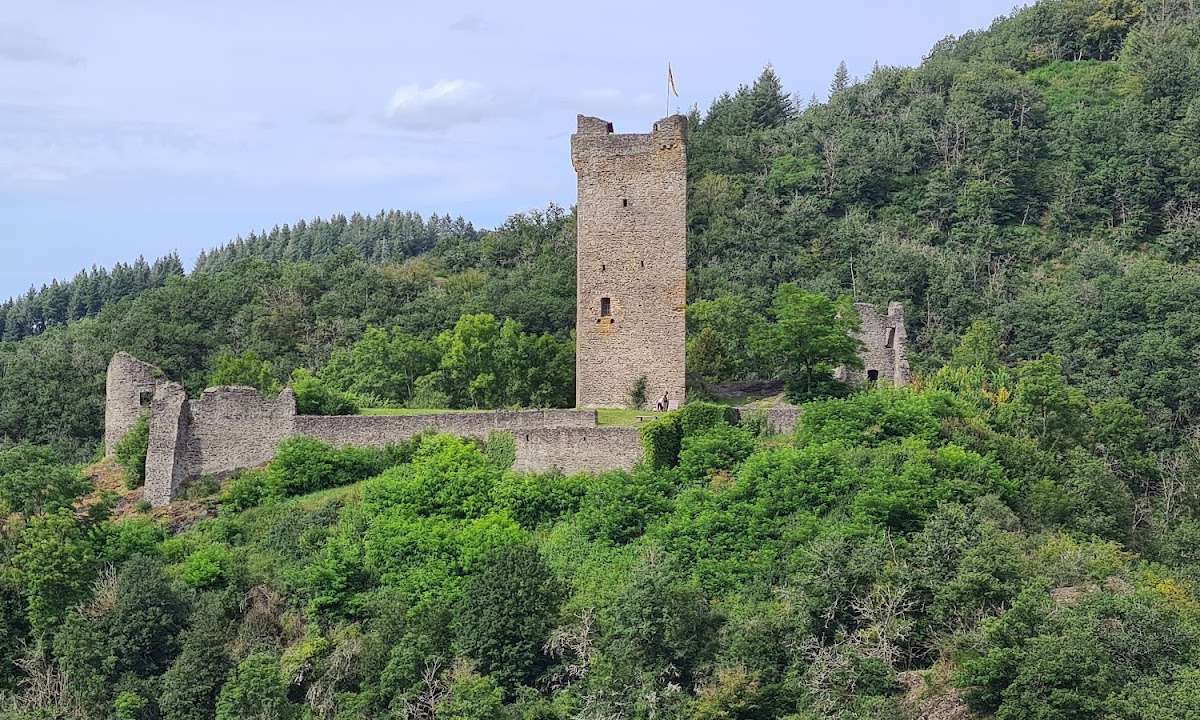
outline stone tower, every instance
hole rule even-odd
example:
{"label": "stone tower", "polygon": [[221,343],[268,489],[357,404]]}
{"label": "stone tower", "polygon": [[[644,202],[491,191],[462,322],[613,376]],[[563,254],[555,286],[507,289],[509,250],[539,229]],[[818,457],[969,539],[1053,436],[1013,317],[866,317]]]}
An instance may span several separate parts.
{"label": "stone tower", "polygon": [[864,344],[860,357],[864,365],[862,370],[841,367],[834,373],[837,379],[858,384],[867,381],[884,381],[896,387],[907,386],[912,378],[906,354],[907,340],[903,304],[899,302],[890,302],[886,314],[881,314],[873,304],[856,302],[855,307],[861,317],[861,330],[856,336]]}
{"label": "stone tower", "polygon": [[143,362],[124,352],[117,352],[111,360],[107,370],[105,412],[105,456],[112,455],[121,439],[132,429],[142,415],[149,415],[156,388],[165,381],[162,373],[158,368]]}
{"label": "stone tower", "polygon": [[572,142],[572,161],[578,177],[577,224],[577,370],[576,405],[581,408],[626,406],[632,388],[641,376],[646,378],[646,398],[650,404],[667,391],[673,408],[683,403],[685,388],[685,319],[687,252],[686,241],[687,165],[686,161],[687,119],[679,114],[657,121],[649,134],[614,134],[611,122],[580,115]]}

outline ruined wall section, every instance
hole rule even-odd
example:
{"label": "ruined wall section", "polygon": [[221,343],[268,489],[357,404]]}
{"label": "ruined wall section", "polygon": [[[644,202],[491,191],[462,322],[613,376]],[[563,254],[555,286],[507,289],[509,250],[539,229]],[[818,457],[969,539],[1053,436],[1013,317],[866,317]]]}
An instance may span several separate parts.
{"label": "ruined wall section", "polygon": [[152,506],[161,506],[170,502],[178,492],[193,476],[196,465],[189,443],[191,428],[191,409],[185,389],[177,383],[169,382],[160,385],[152,401],[143,496]]}
{"label": "ruined wall section", "polygon": [[296,417],[295,434],[318,439],[331,444],[365,447],[381,447],[406,440],[424,431],[428,431],[484,439],[493,432],[502,431],[516,433],[545,428],[595,428],[597,423],[595,410],[529,410],[461,413],[437,413],[401,416],[300,416]]}
{"label": "ruined wall section", "polygon": [[[151,415],[144,498],[154,506],[163,506],[179,496],[189,483],[203,476],[222,477],[269,463],[283,439],[304,435],[337,445],[380,447],[406,440],[419,433],[429,431],[483,439],[494,432],[511,432],[517,445],[515,467],[523,470],[577,472],[585,470],[631,469],[642,456],[640,437],[636,428],[599,428],[595,410],[542,410],[436,413],[407,416],[298,416],[292,390],[286,390],[275,398],[265,398],[251,387],[221,387],[206,389],[199,399],[189,400],[182,385],[164,380],[156,368],[126,358],[117,358],[112,365],[117,373],[108,384],[120,391],[115,397],[128,405],[129,398],[138,397],[153,377],[155,391],[145,411]],[[119,413],[115,416],[123,422],[127,416]]]}
{"label": "ruined wall section", "polygon": [[632,427],[595,427],[591,428],[562,427],[558,428],[543,428],[514,433],[516,453],[513,469],[528,472],[543,472],[554,470],[567,474],[616,470],[632,470],[644,455],[639,429]]}
{"label": "ruined wall section", "polygon": [[911,372],[907,357],[907,334],[905,324],[903,303],[893,302],[888,305],[886,314],[881,313],[874,305],[866,303],[856,303],[855,307],[861,317],[861,329],[856,335],[864,345],[860,355],[864,368],[860,369],[839,368],[835,374],[838,379],[857,384],[869,381],[883,381],[898,387],[907,386],[911,380]]}
{"label": "ruined wall section", "polygon": [[141,361],[126,352],[117,352],[112,358],[107,370],[105,408],[105,455],[111,456],[119,442],[137,422],[141,415],[150,411],[157,387],[165,382],[165,376],[157,367]]}
{"label": "ruined wall section", "polygon": [[192,419],[189,447],[191,455],[196,459],[195,476],[223,477],[243,469],[257,467],[270,461],[281,441],[295,434],[296,418],[296,404],[294,394],[287,388],[275,398],[264,398],[257,389],[250,387],[216,387],[205,390],[200,398],[190,403]]}
{"label": "ruined wall section", "polygon": [[578,177],[577,234],[577,408],[626,406],[630,388],[641,375],[647,378],[646,398],[651,403],[668,391],[674,407],[685,401],[685,321],[687,254],[686,229],[687,176],[686,149],[687,119],[676,114],[657,122],[649,134],[613,134],[610,122],[579,115],[577,132],[572,137],[572,161]]}

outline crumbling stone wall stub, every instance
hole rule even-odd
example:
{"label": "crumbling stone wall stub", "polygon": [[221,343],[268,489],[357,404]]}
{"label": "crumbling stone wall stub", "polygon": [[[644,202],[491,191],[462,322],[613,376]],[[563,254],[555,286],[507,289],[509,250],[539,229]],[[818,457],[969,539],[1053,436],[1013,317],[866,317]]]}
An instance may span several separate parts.
{"label": "crumbling stone wall stub", "polygon": [[156,390],[165,380],[162,372],[154,366],[139,360],[125,352],[118,352],[112,358],[106,371],[105,432],[104,443],[106,456],[111,456],[120,440],[131,430],[141,416],[150,412]]}
{"label": "crumbling stone wall stub", "polygon": [[572,161],[578,177],[577,226],[577,407],[619,407],[627,404],[630,389],[640,377],[646,376],[646,401],[653,402],[667,391],[674,407],[684,402],[685,382],[684,356],[687,253],[686,230],[687,175],[686,153],[687,119],[679,114],[658,121],[648,134],[613,134],[611,122],[579,115],[577,132],[572,136]]}
{"label": "crumbling stone wall stub", "polygon": [[180,384],[167,382],[160,385],[152,401],[143,498],[153,506],[161,506],[170,502],[178,492],[195,474],[196,466],[189,444],[191,425],[191,410],[185,389]]}

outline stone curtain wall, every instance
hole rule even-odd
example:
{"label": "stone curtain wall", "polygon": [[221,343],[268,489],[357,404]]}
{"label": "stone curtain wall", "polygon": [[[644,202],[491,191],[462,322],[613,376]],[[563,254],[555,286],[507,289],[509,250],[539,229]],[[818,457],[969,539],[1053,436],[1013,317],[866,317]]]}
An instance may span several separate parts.
{"label": "stone curtain wall", "polygon": [[[516,469],[532,471],[560,470],[568,472],[632,469],[643,452],[636,428],[598,428],[596,410],[563,409],[425,414],[405,416],[297,416],[294,394],[288,389],[272,400],[250,387],[220,387],[207,389],[198,400],[189,400],[182,385],[164,380],[160,370],[121,353],[110,363],[109,394],[105,418],[114,418],[117,424],[106,428],[106,435],[124,434],[142,412],[150,413],[150,435],[147,453],[144,498],[155,506],[162,506],[179,496],[187,484],[203,476],[221,477],[269,463],[283,439],[303,435],[337,445],[379,447],[404,441],[425,430],[483,439],[495,431],[512,433],[516,444]],[[140,399],[148,387],[154,395],[143,410]]]}
{"label": "stone curtain wall", "polygon": [[512,469],[520,471],[537,472],[557,470],[565,474],[632,469],[644,455],[639,429],[632,427],[556,427],[513,432],[517,455]]}
{"label": "stone curtain wall", "polygon": [[148,413],[157,387],[164,382],[162,372],[152,365],[143,362],[124,352],[118,352],[113,356],[107,369],[106,382],[105,426],[105,454],[110,457],[120,441],[136,423],[142,413]]}
{"label": "stone curtain wall", "polygon": [[351,445],[363,447],[381,447],[406,440],[423,431],[430,431],[483,439],[493,432],[502,431],[517,433],[552,427],[577,428],[596,428],[596,414],[594,410],[530,410],[510,412],[435,413],[404,416],[297,416],[295,434],[315,438],[336,445]]}
{"label": "stone curtain wall", "polygon": [[872,370],[877,372],[877,380],[889,382],[896,387],[907,386],[912,378],[906,353],[907,343],[903,303],[893,302],[888,305],[886,316],[880,313],[875,306],[867,303],[855,303],[861,319],[861,330],[857,335],[865,347],[860,355],[864,366],[862,370],[839,367],[835,374],[838,379],[853,383],[862,383],[868,379]]}
{"label": "stone curtain wall", "polygon": [[[577,133],[572,136],[572,161],[578,177],[577,226],[577,407],[619,407],[627,405],[630,388],[641,375],[647,378],[646,399],[651,404],[668,391],[674,408],[683,402],[685,389],[686,220],[686,117],[677,114],[657,122],[649,134],[613,134],[610,122],[579,115]],[[609,316],[602,315],[602,298],[608,298]]]}
{"label": "stone curtain wall", "polygon": [[295,396],[288,388],[272,399],[264,398],[256,389],[248,387],[218,387],[205,390],[200,398],[190,404],[192,423],[189,447],[197,476],[224,477],[242,469],[264,465],[272,458],[280,442],[295,434],[296,410]]}

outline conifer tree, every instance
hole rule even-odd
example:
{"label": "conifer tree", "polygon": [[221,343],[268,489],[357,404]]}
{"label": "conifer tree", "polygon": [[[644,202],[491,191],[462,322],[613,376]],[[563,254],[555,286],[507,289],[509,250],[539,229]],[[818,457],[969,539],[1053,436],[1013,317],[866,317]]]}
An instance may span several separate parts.
{"label": "conifer tree", "polygon": [[839,63],[837,68],[831,85],[830,92],[831,96],[839,93],[845,90],[849,87],[850,80],[847,66],[844,60]]}
{"label": "conifer tree", "polygon": [[795,107],[790,97],[783,91],[782,84],[771,65],[767,65],[750,90],[751,122],[755,128],[762,129],[778,127],[795,116]]}

